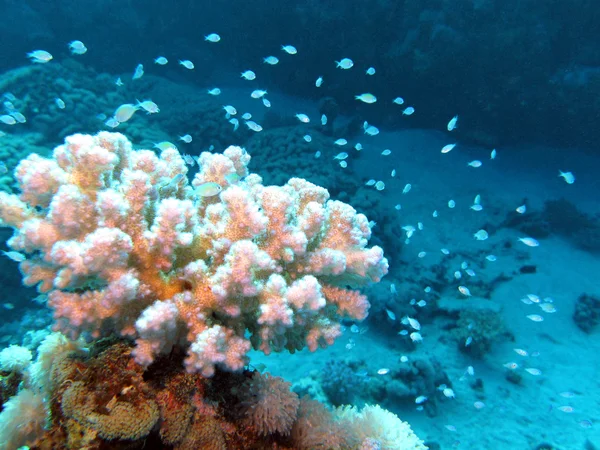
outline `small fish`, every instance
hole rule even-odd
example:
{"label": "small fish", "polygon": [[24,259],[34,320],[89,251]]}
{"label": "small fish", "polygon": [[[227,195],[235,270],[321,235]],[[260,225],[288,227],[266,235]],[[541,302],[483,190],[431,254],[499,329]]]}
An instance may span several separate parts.
{"label": "small fish", "polygon": [[0,121],[5,124],[9,125],[13,125],[17,123],[16,119],[13,117],[9,115],[1,115],[0,117]]}
{"label": "small fish", "polygon": [[363,148],[362,144],[360,143],[356,143],[354,147],[357,151],[361,151]]}
{"label": "small fish", "polygon": [[515,370],[519,368],[519,365],[515,362],[511,362],[503,364],[504,367],[510,370]]}
{"label": "small fish", "polygon": [[458,116],[459,115],[456,115],[449,121],[447,125],[447,129],[448,131],[452,131],[457,128]]}
{"label": "small fish", "polygon": [[252,98],[257,99],[261,98],[268,93],[267,92],[266,90],[261,90],[257,89],[252,92],[251,95]]}
{"label": "small fish", "polygon": [[482,241],[488,239],[489,235],[488,236],[488,232],[482,229],[478,231],[473,235],[476,240]]}
{"label": "small fish", "polygon": [[344,58],[339,61],[335,61],[336,65],[337,68],[344,69],[346,70],[352,68],[354,64],[352,60],[348,58]]}
{"label": "small fish", "polygon": [[479,205],[481,202],[481,197],[478,193],[474,199],[473,203],[477,205]]}
{"label": "small fish", "polygon": [[420,307],[423,307],[427,305],[427,302],[425,300],[421,300],[417,302],[416,305]]}
{"label": "small fish", "polygon": [[418,332],[411,332],[409,336],[412,341],[416,343],[417,342],[422,342],[423,340],[422,335]]}
{"label": "small fish", "polygon": [[416,405],[417,404],[421,404],[427,401],[428,397],[426,396],[420,395],[422,396],[418,396],[415,400]]}
{"label": "small fish", "polygon": [[411,328],[412,328],[417,331],[421,330],[421,326],[419,322],[415,319],[408,316],[405,316],[402,322],[403,324],[407,324],[411,326]]}
{"label": "small fish", "polygon": [[375,68],[371,67],[370,67],[366,70],[366,74],[371,76],[375,74],[376,72]]}
{"label": "small fish", "polygon": [[315,82],[315,86],[317,87],[321,87],[321,86],[323,82],[323,77],[319,76]]}
{"label": "small fish", "polygon": [[496,149],[493,149],[490,154],[490,159],[493,160],[496,158],[497,154],[497,153]]}
{"label": "small fish", "polygon": [[136,80],[141,78],[144,74],[144,68],[143,64],[138,64],[135,69],[134,73],[132,76],[132,80]]}
{"label": "small fish", "polygon": [[256,132],[259,132],[263,130],[262,126],[253,121],[247,121],[245,122],[249,129]]}
{"label": "small fish", "polygon": [[160,56],[154,59],[154,63],[160,65],[166,65],[168,62],[167,58],[163,56]]}
{"label": "small fish", "polygon": [[454,278],[458,280],[462,278],[462,275],[460,271],[455,271],[453,275],[454,275]]}
{"label": "small fish", "polygon": [[177,149],[176,145],[168,141],[161,141],[163,142],[155,143],[153,147],[161,151],[162,151],[173,148],[173,149]]}
{"label": "small fish", "polygon": [[384,375],[389,373],[390,369],[388,368],[382,368],[377,371],[378,376],[379,375]]}
{"label": "small fish", "polygon": [[400,362],[405,363],[409,361],[408,357],[404,355],[403,354],[400,358]]}
{"label": "small fish", "polygon": [[236,108],[230,105],[226,105],[222,107],[226,112],[227,114],[232,115],[236,115],[237,113],[237,112]]}
{"label": "small fish", "polygon": [[320,159],[321,153],[320,151],[316,151],[314,156],[317,160],[319,157]]}
{"label": "small fish", "polygon": [[333,157],[333,159],[338,160],[344,160],[348,157],[348,153],[344,152],[341,152]]}
{"label": "small fish", "polygon": [[494,255],[488,255],[486,256],[486,260],[487,260],[491,262],[495,262],[497,259],[498,258]]}
{"label": "small fish", "polygon": [[207,93],[210,95],[217,96],[221,94],[221,89],[217,87],[207,90]]}
{"label": "small fish", "polygon": [[81,55],[86,53],[87,52],[87,48],[82,41],[76,40],[69,43],[68,46],[72,54],[74,54]]}
{"label": "small fish", "polygon": [[111,128],[115,128],[120,125],[120,122],[113,117],[112,117],[105,121],[105,125],[106,125]]}
{"label": "small fish", "polygon": [[183,66],[185,68],[189,70],[195,69],[193,68],[195,67],[194,64],[189,60],[179,60],[179,64]]}
{"label": "small fish", "polygon": [[468,288],[465,286],[459,286],[458,289],[460,293],[468,297],[472,296],[471,295],[469,288]]}
{"label": "small fish", "polygon": [[193,166],[195,165],[195,161],[193,157],[191,155],[187,154],[183,154],[182,156],[184,160],[187,165]]}
{"label": "small fish", "polygon": [[415,108],[411,106],[410,106],[406,108],[402,111],[403,116],[404,115],[410,116],[415,112]]}
{"label": "small fish", "polygon": [[455,394],[453,390],[450,388],[444,388],[442,391],[443,395],[448,398],[455,398]]}
{"label": "small fish", "polygon": [[557,310],[555,306],[551,303],[541,303],[539,305],[542,310],[543,311],[547,313],[555,313]]}
{"label": "small fish", "polygon": [[471,277],[475,277],[476,275],[475,271],[469,268],[470,269],[466,269],[465,272]]}
{"label": "small fish", "polygon": [[451,425],[445,425],[445,428],[452,432],[456,432],[457,430],[455,426]]}
{"label": "small fish", "polygon": [[142,101],[137,100],[138,102],[136,106],[136,108],[145,110],[148,114],[154,114],[160,112],[158,105],[154,102],[150,100],[146,100]]}
{"label": "small fish", "polygon": [[446,248],[442,248],[440,251],[445,255],[449,255],[450,253],[450,251]]}
{"label": "small fish", "polygon": [[371,125],[366,128],[364,132],[369,135],[372,136],[379,134],[379,129],[376,127]]}
{"label": "small fish", "polygon": [[186,134],[182,136],[179,136],[179,140],[180,140],[186,143],[191,143],[192,141],[192,136],[190,134]]}
{"label": "small fish", "polygon": [[262,100],[264,106],[268,108],[272,107],[271,106],[271,104],[269,100],[265,97],[263,97]]}
{"label": "small fish", "polygon": [[25,261],[26,257],[24,254],[15,251],[11,251],[5,252],[7,251],[2,251],[3,255],[15,262],[20,262],[18,263]]}
{"label": "small fish", "polygon": [[55,101],[56,106],[60,109],[65,109],[66,106],[63,100],[59,98],[56,98]]}
{"label": "small fish", "polygon": [[454,149],[457,144],[455,142],[454,144],[450,144],[446,145],[441,149],[441,153],[445,154],[448,153]]}
{"label": "small fish", "polygon": [[13,310],[14,308],[14,304],[12,303],[3,303],[2,306],[4,309],[9,310]]}
{"label": "small fish", "polygon": [[391,150],[387,149],[386,149],[381,152],[381,155],[386,156],[390,155],[392,153]]}
{"label": "small fish", "polygon": [[529,353],[525,350],[519,348],[515,348],[513,349],[518,355],[526,357],[529,356]]}
{"label": "small fish", "polygon": [[119,86],[119,87],[124,85],[124,84],[119,76],[115,82],[116,85]]}
{"label": "small fish", "polygon": [[18,112],[11,112],[10,115],[19,123],[26,123],[26,119],[24,115],[22,113]]}
{"label": "small fish", "polygon": [[27,54],[27,57],[30,58],[33,63],[46,63],[52,60],[53,56],[48,52],[43,50],[35,50]]}
{"label": "small fish", "polygon": [[591,428],[593,425],[591,421],[586,419],[579,421],[578,423],[582,428],[587,429]]}
{"label": "small fish", "polygon": [[545,319],[541,316],[536,314],[530,314],[532,315],[527,315],[526,317],[531,320],[535,322],[541,322]]}
{"label": "small fish", "polygon": [[484,403],[480,401],[475,401],[473,405],[476,409],[480,410],[484,408],[485,406],[485,404]]}
{"label": "small fish", "polygon": [[400,105],[404,104],[404,99],[401,97],[396,97],[393,101],[394,104]]}
{"label": "small fish", "polygon": [[269,56],[264,58],[263,59],[263,63],[271,65],[275,65],[278,64],[279,60],[277,57],[273,56]]}
{"label": "small fish", "polygon": [[452,209],[456,206],[456,202],[453,200],[449,200],[448,202],[448,206],[451,210]]}
{"label": "small fish", "polygon": [[303,139],[308,143],[310,143],[312,141],[312,137],[311,136],[307,134],[308,135],[303,136]]}
{"label": "small fish", "polygon": [[346,139],[342,138],[340,138],[335,141],[334,142],[335,145],[342,146],[346,145],[348,143]]}
{"label": "small fish", "polygon": [[568,391],[564,391],[566,392],[561,392],[559,395],[564,398],[572,398],[576,397],[576,394],[572,392]]}
{"label": "small fish", "polygon": [[478,160],[472,160],[474,161],[470,161],[467,165],[474,168],[477,168],[482,166],[482,162]]}
{"label": "small fish", "polygon": [[532,375],[537,376],[541,375],[542,374],[541,370],[540,370],[536,368],[525,368],[524,370]]}
{"label": "small fish", "polygon": [[402,191],[402,194],[407,194],[412,189],[412,185],[409,183],[407,183],[404,187]]}
{"label": "small fish", "polygon": [[372,179],[371,179],[366,182],[366,186],[372,186],[376,184],[376,180]]}
{"label": "small fish", "polygon": [[393,311],[389,310],[390,309],[385,308],[386,313],[389,319],[393,321],[397,320],[396,319],[396,316]]}
{"label": "small fish", "polygon": [[570,406],[561,406],[556,409],[558,409],[563,412],[568,413],[572,413],[574,412],[574,408]]}
{"label": "small fish", "polygon": [[195,188],[195,192],[202,197],[211,197],[217,195],[222,191],[222,187],[218,183],[212,182],[205,182]]}
{"label": "small fish", "polygon": [[212,43],[216,43],[220,41],[221,39],[219,35],[215,33],[213,33],[206,35],[204,38],[204,40]]}
{"label": "small fish", "polygon": [[426,256],[426,252],[424,251],[420,251],[422,252],[419,252],[417,256],[419,257],[417,258],[424,258]]}
{"label": "small fish", "polygon": [[530,247],[537,247],[540,245],[538,241],[535,239],[531,237],[525,237],[523,238],[518,238],[518,242],[519,241],[526,245]]}
{"label": "small fish", "polygon": [[364,94],[357,95],[356,94],[355,99],[363,102],[368,104],[372,104],[376,102],[377,98],[372,94],[368,93],[362,93]]}
{"label": "small fish", "polygon": [[301,113],[296,113],[295,116],[300,122],[305,123],[309,123],[310,121],[309,117],[305,114]]}
{"label": "small fish", "polygon": [[478,212],[479,211],[483,210],[483,206],[479,204],[475,204],[470,207],[470,209],[471,209]]}
{"label": "small fish", "polygon": [[114,117],[120,124],[129,120],[139,108],[135,105],[131,104],[122,104],[115,110]]}
{"label": "small fish", "polygon": [[232,118],[228,121],[234,126],[233,131],[235,131],[237,130],[239,126],[239,122],[238,119],[234,118]]}
{"label": "small fish", "polygon": [[524,214],[526,211],[526,205],[522,205],[516,208],[516,212],[520,214]]}
{"label": "small fish", "polygon": [[385,189],[385,183],[382,181],[378,181],[375,185],[376,190],[381,191]]}
{"label": "small fish", "polygon": [[247,70],[241,73],[241,78],[243,78],[246,80],[250,81],[256,79],[256,74],[251,70]]}
{"label": "small fish", "polygon": [[568,185],[569,184],[573,184],[575,181],[575,176],[571,173],[573,172],[565,172],[559,171],[559,177],[562,177]]}
{"label": "small fish", "polygon": [[466,347],[470,346],[470,345],[473,341],[473,340],[472,336],[469,336],[465,341],[465,342],[464,346]]}
{"label": "small fish", "polygon": [[290,45],[282,45],[281,48],[283,51],[291,55],[293,55],[297,54],[297,50],[294,46]]}

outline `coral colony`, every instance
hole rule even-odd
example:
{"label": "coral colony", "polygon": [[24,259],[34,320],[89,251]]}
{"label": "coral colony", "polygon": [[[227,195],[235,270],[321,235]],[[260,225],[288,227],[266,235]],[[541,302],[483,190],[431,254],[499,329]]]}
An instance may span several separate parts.
{"label": "coral colony", "polygon": [[[21,445],[45,434],[37,443],[66,440],[75,448],[104,440],[144,438],[179,448],[243,448],[263,441],[276,448],[425,448],[398,417],[378,407],[365,407],[361,413],[349,407],[330,412],[313,400],[299,399],[280,378],[243,370],[251,347],[265,352],[325,348],[341,334],[340,323],[343,318],[362,320],[368,315],[369,302],[356,288],[381,279],[389,268],[381,247],[366,247],[372,231],[367,218],[345,203],[329,199],[328,190],[294,177],[283,186],[263,186],[261,176],[247,172],[250,155],[240,147],[229,146],[222,154],[203,153],[198,157],[199,171],[189,183],[185,161],[175,148],[167,148],[158,155],[151,150],[133,150],[130,142],[120,133],[101,132],[95,136],[77,134],[69,137],[48,159],[32,153],[14,170],[21,194],[0,193],[0,219],[16,231],[7,244],[13,250],[27,256],[19,263],[25,283],[47,294],[60,333],[50,335],[46,351],[42,349],[25,376],[28,386],[6,404],[5,410],[14,413],[38,401],[42,411],[52,411],[50,425],[30,419],[27,429],[0,440]],[[104,350],[95,360],[67,353],[64,347],[82,350],[80,336],[97,339],[118,336],[135,341],[133,348],[122,341]],[[156,368],[156,361],[168,361],[171,367]]]}

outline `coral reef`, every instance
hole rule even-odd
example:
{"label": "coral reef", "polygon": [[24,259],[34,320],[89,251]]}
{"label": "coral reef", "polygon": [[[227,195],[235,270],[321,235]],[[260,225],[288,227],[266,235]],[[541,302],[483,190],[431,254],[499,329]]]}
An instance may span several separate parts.
{"label": "coral reef", "polygon": [[591,333],[593,329],[600,321],[600,299],[596,296],[589,295],[585,293],[579,296],[575,304],[575,309],[573,315],[573,319],[576,325],[582,330],[587,333]]}
{"label": "coral reef", "polygon": [[490,350],[494,342],[504,337],[511,336],[507,330],[500,314],[497,311],[481,309],[483,310],[464,310],[460,312],[456,327],[452,331],[453,336],[457,341],[459,350],[476,358],[483,358]]}
{"label": "coral reef", "polygon": [[96,338],[114,333],[136,337],[135,359],[147,367],[157,355],[169,353],[175,345],[190,343],[186,368],[210,377],[218,364],[235,371],[242,368],[251,345],[264,352],[318,348],[332,343],[340,333],[339,320],[345,317],[361,320],[366,317],[369,305],[365,296],[351,289],[379,279],[387,273],[387,262],[380,247],[366,248],[371,232],[367,218],[345,203],[330,200],[327,190],[295,177],[282,187],[262,185],[260,176],[248,173],[249,155],[239,147],[230,147],[222,154],[202,153],[198,160],[200,169],[190,186],[186,166],[177,149],[169,148],[157,156],[149,150],[135,151],[122,134],[102,132],[95,136],[73,135],[54,151],[51,159],[32,154],[20,163],[15,171],[21,192],[19,196],[0,193],[0,219],[16,231],[8,243],[11,249],[24,252],[28,257],[19,265],[26,285],[37,285],[40,291],[48,294],[48,305],[55,309],[56,326],[75,337],[84,332]]}

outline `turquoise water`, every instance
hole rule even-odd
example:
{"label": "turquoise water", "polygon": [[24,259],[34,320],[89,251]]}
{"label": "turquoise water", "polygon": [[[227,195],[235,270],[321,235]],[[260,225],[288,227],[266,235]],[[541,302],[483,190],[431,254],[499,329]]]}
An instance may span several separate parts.
{"label": "turquoise water", "polygon": [[[0,61],[0,156],[0,189],[15,195],[22,190],[12,171],[32,152],[51,159],[53,149],[75,133],[122,132],[135,151],[149,149],[157,154],[174,147],[185,159],[186,174],[153,179],[158,199],[175,186],[172,196],[210,203],[235,183],[250,186],[239,170],[234,181],[203,176],[197,158],[203,152],[222,153],[231,145],[243,147],[252,158],[248,170],[261,176],[263,185],[282,185],[295,176],[327,189],[331,199],[349,204],[368,219],[371,236],[367,247],[381,246],[389,264],[387,275],[337,280],[334,286],[355,288],[368,297],[371,306],[365,320],[352,313],[340,318],[340,337],[326,349],[278,352],[250,351],[245,362],[291,381],[294,393],[309,395],[329,406],[379,404],[407,422],[430,449],[590,449],[600,445],[598,395],[600,230],[597,174],[599,54],[594,25],[600,10],[589,1],[541,3],[515,1],[408,2],[209,2],[83,2],[69,3],[6,2]],[[14,230],[0,228],[6,257],[2,261],[0,346],[21,345],[34,352],[53,326],[89,338],[122,334],[127,327],[107,320],[97,327],[83,325],[22,280],[23,262],[52,253],[6,245]],[[52,290],[78,294],[105,289],[102,275]],[[188,349],[191,340],[162,337],[168,345],[156,354]],[[287,260],[282,273],[290,284],[297,274]],[[332,282],[332,273],[318,272],[321,284]],[[50,204],[29,204],[39,214]],[[259,308],[244,320],[255,325]],[[76,215],[77,227],[85,226],[87,218]],[[140,329],[129,332],[130,339],[140,338]],[[132,326],[147,304],[127,323]],[[177,263],[188,257],[172,254]],[[235,369],[223,362],[218,369]],[[254,240],[264,246],[264,235]],[[84,242],[80,234],[70,240]]]}

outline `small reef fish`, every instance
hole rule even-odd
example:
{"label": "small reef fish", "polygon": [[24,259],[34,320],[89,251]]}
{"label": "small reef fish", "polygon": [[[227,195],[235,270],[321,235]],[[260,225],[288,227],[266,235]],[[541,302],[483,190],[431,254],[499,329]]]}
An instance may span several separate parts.
{"label": "small reef fish", "polygon": [[115,82],[116,85],[119,86],[119,87],[124,85],[124,84],[119,76]]}
{"label": "small reef fish", "polygon": [[524,370],[532,375],[537,376],[541,375],[542,374],[541,370],[540,370],[536,368],[525,368]]}
{"label": "small reef fish", "polygon": [[362,93],[364,94],[357,95],[356,94],[355,99],[363,102],[368,104],[372,104],[376,102],[377,98],[372,94],[368,93]]}
{"label": "small reef fish", "polygon": [[305,123],[309,123],[310,121],[309,117],[305,114],[301,113],[296,113],[295,116],[300,122]]}
{"label": "small reef fish", "polygon": [[275,65],[278,64],[279,60],[277,57],[273,56],[269,56],[264,58],[263,59],[263,63],[271,65]]}
{"label": "small reef fish", "polygon": [[489,236],[486,230],[484,230],[482,229],[473,234],[475,239],[480,241],[487,240]]}
{"label": "small reef fish", "polygon": [[227,105],[223,106],[223,108],[229,116],[230,115],[236,115],[237,113],[237,112],[236,108],[230,105]]}
{"label": "small reef fish", "polygon": [[179,60],[179,64],[183,66],[185,68],[189,70],[195,69],[193,68],[195,67],[194,64],[189,60]]}
{"label": "small reef fish", "polygon": [[0,121],[5,124],[9,125],[13,125],[17,123],[16,119],[13,117],[9,115],[1,115],[0,117]]}
{"label": "small reef fish", "polygon": [[410,116],[411,115],[415,112],[415,108],[411,106],[410,106],[406,108],[405,108],[402,113],[404,115]]}
{"label": "small reef fish", "polygon": [[285,52],[291,55],[293,55],[297,54],[297,50],[294,46],[290,45],[282,45],[281,49]]}
{"label": "small reef fish", "polygon": [[382,181],[378,181],[375,185],[376,190],[381,191],[385,189],[385,183]]}
{"label": "small reef fish", "polygon": [[7,251],[2,251],[3,255],[12,260],[12,261],[19,262],[19,263],[25,261],[26,257],[24,254],[15,251],[11,251],[5,252]]}
{"label": "small reef fish", "polygon": [[210,89],[206,92],[210,95],[217,96],[221,94],[221,89],[217,87]]}
{"label": "small reef fish", "polygon": [[186,134],[182,136],[179,136],[179,140],[180,140],[186,143],[191,143],[192,141],[192,136],[190,134]]}
{"label": "small reef fish", "polygon": [[334,160],[345,160],[348,156],[349,155],[345,152],[341,152],[333,157]]}
{"label": "small reef fish", "polygon": [[448,131],[452,131],[457,128],[458,116],[459,115],[456,115],[449,121],[447,125],[447,129]]}
{"label": "small reef fish", "polygon": [[251,81],[255,79],[256,79],[256,74],[251,70],[247,70],[241,73],[241,78],[243,78],[246,80]]}
{"label": "small reef fish", "polygon": [[392,153],[391,150],[387,149],[384,149],[381,153],[381,155],[385,156],[389,156]]}
{"label": "small reef fish", "polygon": [[317,87],[321,87],[321,86],[323,82],[323,77],[319,76],[315,82],[315,86]]}
{"label": "small reef fish", "polygon": [[379,368],[377,372],[378,375],[384,375],[389,373],[390,369],[388,368]]}
{"label": "small reef fish", "polygon": [[323,126],[326,125],[328,120],[326,115],[324,113],[321,117],[321,123]]}
{"label": "small reef fish", "polygon": [[339,61],[335,61],[336,65],[337,68],[344,69],[346,70],[352,68],[354,64],[352,60],[348,58],[344,58]]}
{"label": "small reef fish", "polygon": [[527,315],[526,317],[531,320],[535,322],[541,322],[545,319],[541,316],[536,314],[531,314],[533,315]]}
{"label": "small reef fish", "polygon": [[371,67],[370,67],[366,70],[366,74],[371,76],[375,74],[376,72],[375,68]]}
{"label": "small reef fish", "polygon": [[448,203],[448,207],[451,209],[455,208],[456,204],[457,203],[453,200],[449,200]]}
{"label": "small reef fish", "polygon": [[257,132],[259,132],[263,130],[262,126],[253,121],[246,121],[245,123],[250,130]]}
{"label": "small reef fish", "polygon": [[522,205],[518,207],[517,207],[515,211],[520,214],[524,214],[526,211],[526,205]]}
{"label": "small reef fish", "polygon": [[82,41],[76,40],[74,40],[68,44],[68,47],[72,54],[74,54],[81,55],[86,53],[87,52],[87,48]]}
{"label": "small reef fish", "polygon": [[307,135],[303,136],[304,141],[308,143],[310,143],[312,141],[312,137],[310,135]]}
{"label": "small reef fish", "polygon": [[215,43],[219,42],[221,39],[221,38],[218,34],[214,33],[213,33],[206,35],[204,38],[204,40],[208,42]]}
{"label": "small reef fish", "polygon": [[465,286],[459,286],[458,288],[459,292],[465,296],[470,297],[471,295],[469,288],[468,288]]}
{"label": "small reef fish", "polygon": [[347,144],[347,140],[343,138],[338,138],[334,143],[334,144],[339,146],[343,146]]}
{"label": "small reef fish", "polygon": [[251,93],[251,97],[255,99],[258,99],[263,97],[263,96],[267,94],[267,91],[265,90],[255,90]]}
{"label": "small reef fish", "polygon": [[141,78],[144,74],[144,68],[143,64],[138,64],[136,67],[136,68],[132,77],[132,80],[136,80]]}
{"label": "small reef fish", "polygon": [[450,152],[451,151],[455,148],[457,144],[455,143],[451,144],[448,144],[444,146],[441,150],[441,153],[445,154]]}
{"label": "small reef fish", "polygon": [[490,154],[490,159],[493,160],[496,158],[497,154],[497,153],[496,149],[493,149]]}
{"label": "small reef fish", "polygon": [[268,108],[272,107],[271,106],[271,104],[269,100],[265,97],[263,97],[262,100],[264,106]]}
{"label": "small reef fish", "polygon": [[114,115],[114,119],[120,123],[127,122],[134,114],[139,108],[135,105],[131,104],[123,104],[118,107],[115,111]]}
{"label": "small reef fish", "polygon": [[160,56],[155,59],[154,58],[154,63],[160,65],[166,65],[168,62],[167,58],[163,56]]}
{"label": "small reef fish", "polygon": [[138,104],[137,102],[136,108],[145,110],[147,114],[154,114],[160,112],[158,105],[154,102],[150,100],[146,100],[142,101],[137,100]]}
{"label": "small reef fish", "polygon": [[52,60],[53,56],[48,52],[43,50],[35,50],[27,54],[27,57],[34,63],[46,63]]}
{"label": "small reef fish", "polygon": [[207,182],[195,187],[195,191],[199,196],[204,197],[211,197],[217,195],[222,191],[222,187],[218,183],[212,182]]}
{"label": "small reef fish", "polygon": [[239,122],[238,119],[234,118],[233,118],[228,121],[234,126],[233,131],[235,131],[237,130],[239,126]]}
{"label": "small reef fish", "polygon": [[155,143],[153,147],[161,151],[163,151],[172,148],[177,149],[176,145],[171,142],[167,141],[161,141],[163,142]]}
{"label": "small reef fish", "polygon": [[565,172],[559,171],[559,177],[562,177],[568,185],[569,184],[573,184],[575,181],[575,176],[570,172]]}
{"label": "small reef fish", "polygon": [[530,247],[537,247],[540,245],[538,241],[535,239],[531,237],[525,237],[523,238],[518,238],[518,242],[519,241],[526,245]]}
{"label": "small reef fish", "polygon": [[482,166],[482,162],[478,160],[474,160],[470,162],[467,165],[474,168],[478,168]]}
{"label": "small reef fish", "polygon": [[394,104],[400,105],[404,104],[404,99],[401,97],[396,97],[393,101]]}
{"label": "small reef fish", "polygon": [[404,187],[402,191],[402,194],[407,194],[412,189],[412,185],[409,183],[407,183]]}

